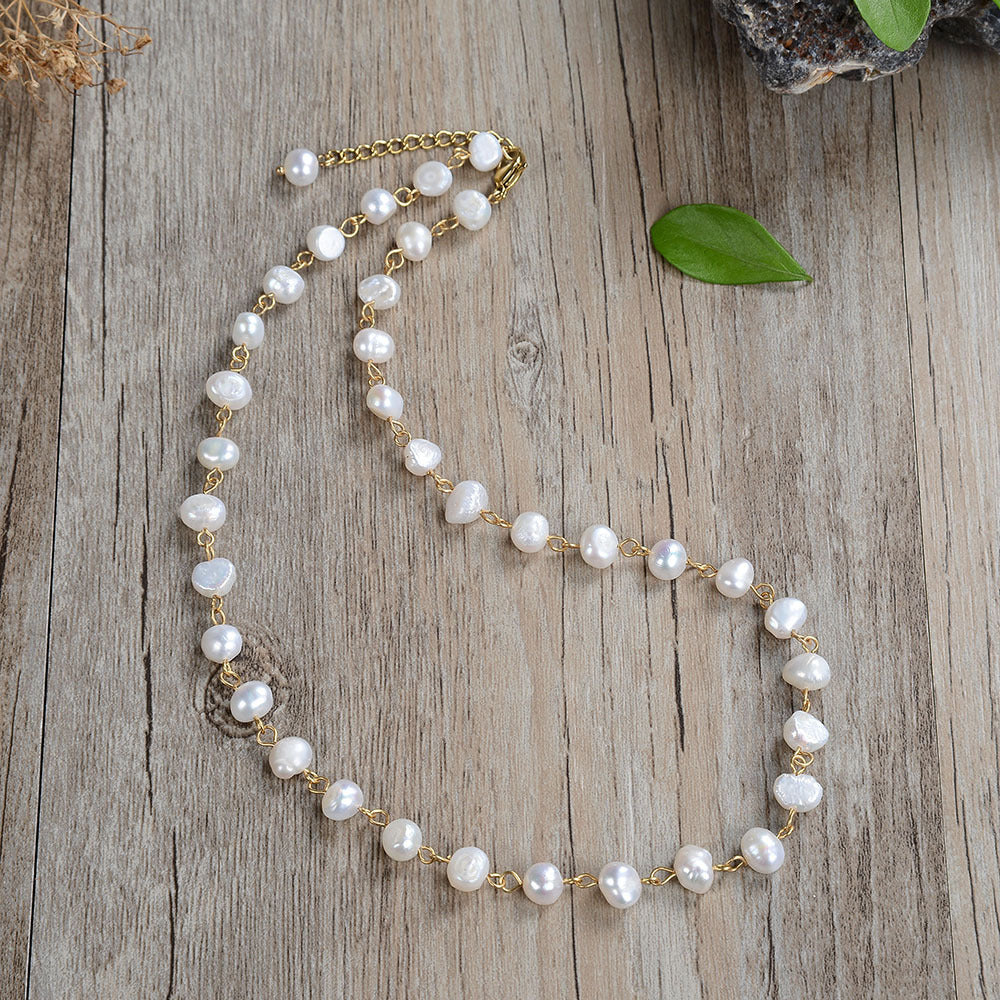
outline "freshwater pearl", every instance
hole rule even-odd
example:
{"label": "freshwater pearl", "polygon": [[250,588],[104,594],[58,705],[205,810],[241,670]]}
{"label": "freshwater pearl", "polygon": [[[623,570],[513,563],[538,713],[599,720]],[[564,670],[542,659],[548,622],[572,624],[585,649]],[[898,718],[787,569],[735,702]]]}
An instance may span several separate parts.
{"label": "freshwater pearl", "polygon": [[823,795],[823,789],[819,782],[809,774],[801,774],[783,773],[776,778],[773,789],[775,800],[784,808],[789,809],[794,808],[799,812],[807,812],[816,808],[821,802]]}
{"label": "freshwater pearl", "polygon": [[237,316],[232,333],[233,344],[245,346],[249,349],[256,349],[261,345],[265,332],[263,319],[257,314],[250,312],[242,312]]}
{"label": "freshwater pearl", "polygon": [[392,192],[382,188],[372,188],[363,195],[361,203],[361,210],[368,222],[376,225],[380,225],[387,221],[396,211],[398,206]]}
{"label": "freshwater pearl", "polygon": [[786,743],[792,750],[801,749],[811,753],[823,748],[827,744],[829,737],[828,729],[819,719],[807,712],[800,710],[793,713],[785,723],[783,729],[783,737]]}
{"label": "freshwater pearl", "polygon": [[432,245],[432,235],[428,227],[419,222],[409,221],[402,224],[397,228],[395,236],[396,243],[406,259],[413,261],[422,261],[429,255]]}
{"label": "freshwater pearl", "polygon": [[399,302],[401,292],[399,284],[392,277],[382,274],[374,274],[364,279],[359,283],[358,290],[359,298],[364,302],[369,302],[378,310],[391,308]]}
{"label": "freshwater pearl", "polygon": [[619,909],[624,909],[632,906],[639,901],[642,889],[642,883],[637,871],[629,865],[619,862],[610,862],[601,869],[598,879],[599,888],[606,901],[612,906]]}
{"label": "freshwater pearl", "polygon": [[239,449],[235,442],[225,437],[210,437],[202,440],[198,446],[197,453],[198,461],[207,469],[217,468],[221,471],[228,471],[236,465],[239,459]]}
{"label": "freshwater pearl", "polygon": [[191,529],[197,531],[206,530],[214,532],[224,525],[226,518],[226,508],[222,500],[212,495],[203,493],[190,496],[181,504],[178,513],[181,521]]}
{"label": "freshwater pearl", "polygon": [[289,779],[309,768],[313,761],[313,751],[311,746],[306,740],[299,737],[290,736],[280,739],[270,750],[268,759],[271,769],[275,776],[284,779]]}
{"label": "freshwater pearl", "polygon": [[752,828],[745,833],[741,839],[740,846],[740,852],[749,867],[758,873],[769,874],[776,872],[783,864],[785,856],[784,846],[779,838],[770,831],[764,828]]}
{"label": "freshwater pearl", "polygon": [[681,576],[686,568],[687,555],[684,546],[679,542],[673,539],[665,539],[656,542],[651,548],[647,560],[647,566],[651,574],[655,577],[662,580],[674,580]]}
{"label": "freshwater pearl", "polygon": [[764,624],[766,629],[778,639],[790,639],[793,631],[797,631],[804,625],[807,615],[807,609],[803,602],[795,598],[785,597],[775,601],[764,613]]}
{"label": "freshwater pearl", "polygon": [[479,889],[485,881],[490,869],[489,859],[485,852],[475,846],[466,846],[455,851],[447,865],[447,876],[450,884],[459,891],[470,892]]}
{"label": "freshwater pearl", "polygon": [[284,265],[280,265],[270,269],[265,275],[263,283],[263,289],[266,294],[272,294],[277,302],[283,304],[292,304],[300,298],[304,291],[304,280],[298,271]]}
{"label": "freshwater pearl", "polygon": [[307,234],[306,243],[308,248],[318,260],[326,262],[331,261],[341,256],[345,248],[346,242],[344,235],[335,225],[319,225],[312,228]]}
{"label": "freshwater pearl", "polygon": [[319,168],[318,156],[310,150],[303,148],[296,148],[287,154],[283,163],[284,175],[287,180],[295,186],[306,186],[314,182],[318,176]]}
{"label": "freshwater pearl", "polygon": [[230,711],[235,720],[242,723],[250,723],[256,718],[261,718],[272,710],[274,703],[273,691],[266,683],[259,681],[250,681],[242,684],[234,691],[230,701]]}
{"label": "freshwater pearl", "polygon": [[526,512],[518,515],[510,531],[511,540],[515,547],[526,553],[534,553],[540,551],[546,546],[548,537],[550,533],[548,520],[542,514],[535,512]]}
{"label": "freshwater pearl", "polygon": [[325,816],[336,821],[343,821],[356,815],[364,800],[363,792],[357,784],[347,779],[339,779],[330,785],[322,797],[322,810]]}
{"label": "freshwater pearl", "polygon": [[448,496],[445,509],[445,518],[448,523],[455,524],[466,524],[471,523],[479,519],[480,512],[488,507],[488,495],[484,486],[476,481],[462,481],[455,485],[454,489]]}
{"label": "freshwater pearl", "polygon": [[717,589],[722,595],[732,598],[739,598],[746,594],[749,590],[754,578],[754,570],[752,564],[744,558],[737,558],[728,561],[719,568],[715,581]]}
{"label": "freshwater pearl", "polygon": [[251,387],[248,381],[242,374],[229,370],[222,370],[211,375],[206,382],[206,393],[209,399],[216,405],[220,407],[227,406],[234,411],[244,408],[250,402],[252,395]]}
{"label": "freshwater pearl", "polygon": [[473,189],[468,189],[458,192],[453,198],[453,211],[459,222],[466,229],[472,231],[480,230],[489,222],[492,212],[492,206],[486,197],[481,193]]}
{"label": "freshwater pearl", "polygon": [[609,527],[602,525],[592,525],[583,532],[580,541],[580,553],[584,561],[595,568],[602,569],[609,567],[615,562],[619,553],[619,539]]}
{"label": "freshwater pearl", "polygon": [[562,894],[565,887],[560,870],[553,864],[549,862],[541,862],[530,865],[523,879],[523,893],[531,901],[539,905],[550,905],[556,902]]}
{"label": "freshwater pearl", "polygon": [[370,388],[366,395],[366,404],[370,411],[381,419],[399,418],[403,409],[403,400],[400,394],[392,388],[383,384],[378,384]]}
{"label": "freshwater pearl", "polygon": [[818,654],[804,652],[787,661],[782,671],[782,677],[785,682],[800,690],[808,691],[821,690],[829,684],[830,678],[830,669],[827,660]]}
{"label": "freshwater pearl", "polygon": [[390,822],[382,829],[381,840],[383,849],[390,858],[396,861],[407,861],[416,857],[422,841],[422,834],[417,824],[409,819],[400,818]]}
{"label": "freshwater pearl", "polygon": [[418,476],[424,476],[439,465],[442,458],[441,448],[437,444],[425,439],[411,439],[403,450],[404,467],[411,473]]}
{"label": "freshwater pearl", "polygon": [[486,172],[495,169],[502,159],[502,148],[497,138],[489,132],[479,132],[468,143],[469,160],[472,166],[477,170]]}
{"label": "freshwater pearl", "polygon": [[711,854],[706,849],[693,845],[684,845],[676,852],[672,866],[676,874],[678,883],[683,887],[693,892],[700,894],[706,893],[711,887],[714,881],[715,874]]}
{"label": "freshwater pearl", "polygon": [[203,633],[201,640],[201,648],[206,658],[215,663],[222,663],[226,661],[235,659],[242,651],[243,641],[241,633],[234,626],[226,624],[212,625]]}
{"label": "freshwater pearl", "polygon": [[413,185],[424,197],[437,197],[447,192],[453,183],[453,174],[446,164],[437,160],[429,160],[419,165],[413,173]]}
{"label": "freshwater pearl", "polygon": [[235,565],[229,560],[223,557],[217,557],[198,563],[193,569],[191,579],[194,589],[204,597],[224,597],[229,593],[235,583],[236,575]]}
{"label": "freshwater pearl", "polygon": [[394,355],[395,345],[392,337],[386,332],[373,328],[361,329],[356,335],[353,342],[353,350],[355,355],[360,361],[380,363],[390,360]]}

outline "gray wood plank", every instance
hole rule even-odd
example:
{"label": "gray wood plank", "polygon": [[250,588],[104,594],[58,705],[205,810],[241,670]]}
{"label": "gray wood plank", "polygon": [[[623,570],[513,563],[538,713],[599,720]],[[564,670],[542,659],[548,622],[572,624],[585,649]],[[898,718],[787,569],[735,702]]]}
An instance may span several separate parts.
{"label": "gray wood plank", "polygon": [[0,897],[4,898],[0,929],[0,997],[24,996],[31,920],[41,744],[47,664],[47,635],[58,439],[66,251],[72,135],[72,107],[54,100],[42,121],[25,99],[0,102],[0,272],[3,276],[3,294],[0,298],[0,572],[0,708],[3,736],[0,740]]}

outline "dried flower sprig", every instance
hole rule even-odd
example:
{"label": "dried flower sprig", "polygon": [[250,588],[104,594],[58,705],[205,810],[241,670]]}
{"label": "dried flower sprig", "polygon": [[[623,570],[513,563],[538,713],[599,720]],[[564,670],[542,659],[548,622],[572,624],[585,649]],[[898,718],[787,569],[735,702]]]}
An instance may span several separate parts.
{"label": "dried flower sprig", "polygon": [[74,0],[0,0],[0,94],[9,99],[11,89],[21,87],[39,101],[42,84],[49,80],[65,93],[73,93],[84,87],[104,85],[110,93],[118,93],[125,85],[125,81],[119,77],[106,78],[104,57],[110,53],[128,55],[139,51],[152,41],[146,30],[123,26],[108,15],[90,10]]}

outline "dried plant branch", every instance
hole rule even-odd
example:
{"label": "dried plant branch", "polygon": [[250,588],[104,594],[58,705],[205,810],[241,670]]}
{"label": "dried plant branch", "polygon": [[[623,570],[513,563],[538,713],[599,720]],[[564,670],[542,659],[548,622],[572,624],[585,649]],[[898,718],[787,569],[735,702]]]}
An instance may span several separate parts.
{"label": "dried plant branch", "polygon": [[43,82],[53,82],[63,93],[73,93],[84,87],[104,85],[109,93],[118,93],[125,85],[124,79],[105,76],[105,56],[111,53],[129,55],[139,51],[151,42],[150,36],[142,29],[121,25],[110,16],[90,10],[74,0],[0,0],[0,94],[9,99],[12,88],[23,88],[38,102]]}

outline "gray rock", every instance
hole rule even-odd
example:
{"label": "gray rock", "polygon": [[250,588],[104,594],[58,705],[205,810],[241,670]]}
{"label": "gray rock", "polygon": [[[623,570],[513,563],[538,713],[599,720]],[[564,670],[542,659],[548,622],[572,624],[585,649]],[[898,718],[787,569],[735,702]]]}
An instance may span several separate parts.
{"label": "gray rock", "polygon": [[955,41],[974,44],[1000,52],[1000,10],[992,0],[942,0],[932,3],[928,24],[913,46],[905,52],[897,52],[881,43],[860,16],[852,0],[824,0],[788,2],[777,0],[712,0],[718,14],[736,27],[741,45],[768,87],[779,92],[798,93],[838,76],[864,81],[895,73],[919,61],[927,47],[932,31]]}

